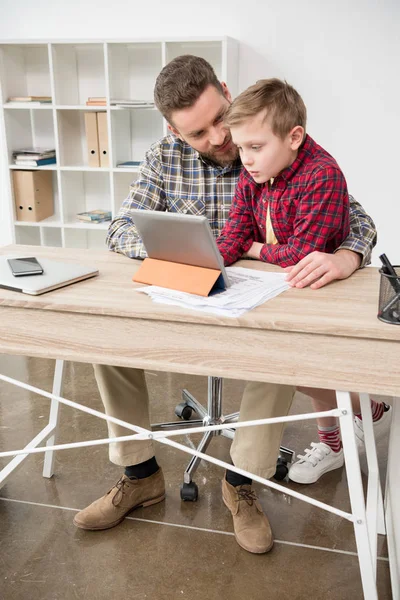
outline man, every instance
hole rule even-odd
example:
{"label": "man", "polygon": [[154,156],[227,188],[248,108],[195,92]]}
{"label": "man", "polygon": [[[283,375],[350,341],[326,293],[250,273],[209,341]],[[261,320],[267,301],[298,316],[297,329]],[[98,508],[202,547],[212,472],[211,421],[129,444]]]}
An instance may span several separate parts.
{"label": "man", "polygon": [[[132,208],[173,211],[207,216],[215,236],[219,234],[227,218],[236,183],[242,168],[236,148],[223,124],[223,117],[232,100],[226,84],[219,82],[212,68],[204,59],[187,55],[175,58],[161,72],[156,81],[155,92],[156,105],[167,121],[172,134],[153,144],[142,163],[138,180],[133,183],[128,197],[110,226],[107,241],[110,249],[133,258],[144,258],[146,254],[130,214]],[[98,530],[116,526],[133,509],[162,501],[165,496],[164,478],[155,458],[153,444],[150,440],[110,445],[110,461],[125,467],[125,473],[107,494],[76,515],[74,523],[83,529]],[[291,283],[298,286],[344,278],[368,262],[376,237],[373,223],[356,202],[351,198],[351,235],[327,261],[322,253],[310,254],[311,262],[295,267]],[[232,513],[235,536],[240,546],[252,553],[269,552],[273,544],[271,528],[251,486],[251,480],[228,471],[222,483],[223,500]],[[107,414],[149,429],[148,394],[143,370],[94,365],[95,375]],[[279,424],[238,429],[231,447],[231,457],[234,465],[266,478],[274,476],[283,426]],[[295,390],[290,386],[250,382],[245,388],[240,410],[240,420],[250,420],[284,415],[288,413]],[[125,435],[125,429],[109,423],[109,436]]]}

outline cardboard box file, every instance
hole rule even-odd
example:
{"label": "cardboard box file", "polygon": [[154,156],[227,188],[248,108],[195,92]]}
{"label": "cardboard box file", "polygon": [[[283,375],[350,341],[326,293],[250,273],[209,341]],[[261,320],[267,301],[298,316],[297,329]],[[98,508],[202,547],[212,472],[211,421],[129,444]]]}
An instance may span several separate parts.
{"label": "cardboard box file", "polygon": [[54,208],[52,182],[52,175],[51,171],[37,170],[32,171],[28,170],[13,170],[14,197],[16,210],[16,217],[17,221],[22,221],[35,222],[40,221],[54,214]]}
{"label": "cardboard box file", "polygon": [[99,139],[99,151],[100,167],[109,167],[109,155],[108,140],[107,117],[107,112],[98,112],[97,115],[98,139]]}
{"label": "cardboard box file", "polygon": [[88,163],[89,167],[100,167],[99,148],[99,143],[97,121],[97,116],[95,112],[88,112],[84,114],[85,124],[86,139],[87,143],[88,159]]}

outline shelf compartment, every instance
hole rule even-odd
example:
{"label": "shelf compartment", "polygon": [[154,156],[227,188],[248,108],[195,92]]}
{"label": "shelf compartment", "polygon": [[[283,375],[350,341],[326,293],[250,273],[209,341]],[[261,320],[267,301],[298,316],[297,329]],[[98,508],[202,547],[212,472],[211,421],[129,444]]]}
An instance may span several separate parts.
{"label": "shelf compartment", "polygon": [[106,97],[105,73],[104,56],[104,44],[53,44],[52,48],[54,68],[55,92],[56,105],[85,105],[88,97]]}
{"label": "shelf compartment", "polygon": [[[51,148],[55,149],[54,121],[52,111],[33,110],[5,111],[4,115],[8,152],[8,163],[14,167],[12,156],[13,151],[27,147]],[[54,165],[48,165],[47,167],[54,167]]]}
{"label": "shelf compartment", "polygon": [[21,226],[21,223],[15,223],[15,238],[16,244],[27,245],[32,245],[37,246],[41,245],[41,240],[39,223],[35,224],[37,226],[31,227],[25,227]]}
{"label": "shelf compartment", "polygon": [[53,227],[44,227],[41,231],[42,243],[44,246],[51,247],[62,247],[62,232],[61,228]]}
{"label": "shelf compartment", "polygon": [[[85,128],[85,111],[67,110],[57,110],[57,116],[60,150],[60,156],[59,163],[62,169],[66,167],[76,169],[83,167],[86,169],[92,169],[97,171],[108,170],[100,167],[89,167],[88,152],[87,142]],[[97,112],[105,112],[102,110],[97,110]]]}
{"label": "shelf compartment", "polygon": [[116,172],[113,179],[114,193],[114,200],[113,215],[117,214],[122,205],[123,201],[128,197],[131,183],[135,181],[138,177],[138,173],[132,172]]}
{"label": "shelf compartment", "polygon": [[108,44],[108,52],[110,79],[110,97],[113,99],[129,99],[153,101],[155,80],[162,68],[162,43],[136,43],[134,44]]}
{"label": "shelf compartment", "polygon": [[[110,178],[108,173],[93,172],[83,171],[79,172],[71,171],[61,172],[62,194],[64,210],[64,223],[73,225],[80,224],[76,216],[77,213],[86,212],[92,210],[99,209],[111,211],[110,182]],[[93,224],[89,223],[89,226]]]}
{"label": "shelf compartment", "polygon": [[150,111],[146,109],[128,109],[119,111],[112,111],[111,118],[113,152],[114,168],[119,162],[132,161],[142,161],[151,144],[159,139],[163,136],[163,120],[161,114],[157,111]]}
{"label": "shelf compartment", "polygon": [[50,70],[49,65],[48,44],[26,44],[16,45],[12,44],[8,45],[0,45],[0,51],[2,59],[1,79],[2,81],[2,102],[6,103],[9,97],[14,96],[51,96]]}
{"label": "shelf compartment", "polygon": [[94,229],[91,230],[87,229],[72,229],[64,228],[64,235],[65,247],[70,248],[97,248],[105,250],[106,248],[106,230]]}

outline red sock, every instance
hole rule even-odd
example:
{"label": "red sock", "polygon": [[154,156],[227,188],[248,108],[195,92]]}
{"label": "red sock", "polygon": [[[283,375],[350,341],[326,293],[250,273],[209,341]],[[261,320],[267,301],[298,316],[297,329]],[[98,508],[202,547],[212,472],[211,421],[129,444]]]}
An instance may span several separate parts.
{"label": "red sock", "polygon": [[[384,412],[385,403],[381,402],[377,402],[371,399],[371,409],[373,422],[379,421]],[[362,416],[361,413],[356,413],[355,416],[361,420],[362,420]]]}
{"label": "red sock", "polygon": [[323,427],[318,426],[318,434],[320,442],[324,443],[330,447],[333,452],[339,452],[342,447],[342,445],[339,426]]}

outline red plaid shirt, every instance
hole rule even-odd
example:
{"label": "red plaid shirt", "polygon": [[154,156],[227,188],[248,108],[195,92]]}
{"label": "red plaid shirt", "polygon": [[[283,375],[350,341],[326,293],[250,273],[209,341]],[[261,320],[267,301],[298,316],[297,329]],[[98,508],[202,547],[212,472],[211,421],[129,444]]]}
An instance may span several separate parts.
{"label": "red plaid shirt", "polygon": [[[349,234],[349,202],[346,182],[344,176],[333,157],[317,144],[307,135],[295,161],[275,178],[272,185],[268,183],[257,184],[244,168],[239,178],[228,219],[217,241],[218,246],[226,265],[233,263],[249,250],[254,241],[264,243],[260,256],[260,260],[285,267],[295,264],[308,254],[315,250],[333,253]],[[265,244],[266,236],[266,226],[268,203],[269,205],[271,222],[278,244]]]}

